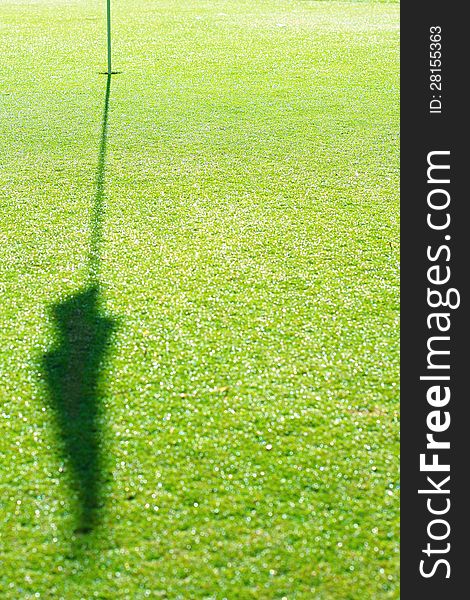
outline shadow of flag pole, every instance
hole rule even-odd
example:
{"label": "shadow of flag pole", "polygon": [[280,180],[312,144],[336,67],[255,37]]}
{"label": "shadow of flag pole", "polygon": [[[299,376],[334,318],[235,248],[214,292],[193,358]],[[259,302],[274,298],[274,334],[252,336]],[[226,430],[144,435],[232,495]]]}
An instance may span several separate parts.
{"label": "shadow of flag pole", "polygon": [[47,388],[48,402],[54,413],[63,458],[66,462],[72,494],[77,506],[76,534],[90,533],[100,522],[102,508],[105,502],[103,487],[105,476],[103,472],[103,459],[104,398],[102,384],[102,375],[111,346],[112,336],[119,323],[105,311],[101,292],[100,271],[104,216],[106,156],[111,75],[108,74],[104,102],[94,195],[90,220],[90,241],[87,283],[70,295],[49,307],[54,333],[54,345],[42,358],[41,369]]}

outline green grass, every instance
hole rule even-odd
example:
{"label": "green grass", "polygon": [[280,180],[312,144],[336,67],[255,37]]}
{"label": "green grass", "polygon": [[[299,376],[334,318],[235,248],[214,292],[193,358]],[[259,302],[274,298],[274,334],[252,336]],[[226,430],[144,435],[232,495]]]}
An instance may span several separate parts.
{"label": "green grass", "polygon": [[[0,332],[0,594],[2,598],[107,598],[351,600],[398,598],[398,116],[398,4],[293,0],[113,0],[116,75],[111,80],[104,172],[98,173],[106,83],[104,2],[95,0],[3,0],[0,6],[1,87],[0,92],[0,269],[2,316]],[[97,201],[104,203],[100,270],[89,273],[90,236]],[[71,420],[71,407],[60,400],[63,389],[73,398],[86,397],[85,413]],[[89,502],[98,522],[90,532],[79,528],[81,504]],[[99,493],[83,490],[92,477]]]}

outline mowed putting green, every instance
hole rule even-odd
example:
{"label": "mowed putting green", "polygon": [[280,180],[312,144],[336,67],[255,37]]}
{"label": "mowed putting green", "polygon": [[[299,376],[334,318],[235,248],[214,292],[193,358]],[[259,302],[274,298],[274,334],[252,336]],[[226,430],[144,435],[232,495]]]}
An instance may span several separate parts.
{"label": "mowed putting green", "polygon": [[0,190],[1,200],[0,457],[0,597],[5,598],[100,598],[373,600],[399,597],[398,354],[398,195],[399,5],[394,3],[291,0],[113,0],[114,69],[122,73],[106,78],[105,2],[94,0],[3,0],[0,6],[1,100]]}

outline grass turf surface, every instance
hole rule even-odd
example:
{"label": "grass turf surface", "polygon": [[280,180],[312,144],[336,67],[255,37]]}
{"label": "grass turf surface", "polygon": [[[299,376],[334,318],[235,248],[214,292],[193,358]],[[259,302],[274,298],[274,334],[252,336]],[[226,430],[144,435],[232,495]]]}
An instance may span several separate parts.
{"label": "grass turf surface", "polygon": [[114,0],[115,75],[110,83],[106,130],[103,124],[106,88],[104,2],[44,0],[30,2],[5,0],[0,6],[2,70],[1,103],[1,341],[0,591],[2,598],[57,598],[358,599],[398,597],[398,4],[370,2]]}

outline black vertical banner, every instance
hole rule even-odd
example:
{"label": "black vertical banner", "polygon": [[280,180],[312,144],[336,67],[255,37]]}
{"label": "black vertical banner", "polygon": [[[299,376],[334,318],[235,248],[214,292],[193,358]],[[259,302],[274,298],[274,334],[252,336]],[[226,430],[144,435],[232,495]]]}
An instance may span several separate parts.
{"label": "black vertical banner", "polygon": [[466,516],[470,495],[468,483],[470,479],[470,437],[469,398],[464,382],[470,367],[467,363],[468,307],[468,264],[470,236],[466,214],[470,201],[466,181],[470,173],[469,153],[465,146],[468,138],[468,101],[465,96],[469,52],[467,48],[468,24],[455,3],[430,0],[423,3],[403,2],[401,9],[402,44],[401,49],[401,262],[402,266],[401,309],[402,420],[401,599],[465,598],[470,595],[467,590],[470,568],[467,563],[470,528]]}

